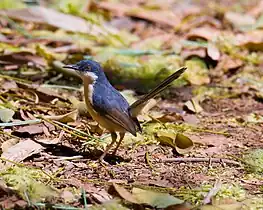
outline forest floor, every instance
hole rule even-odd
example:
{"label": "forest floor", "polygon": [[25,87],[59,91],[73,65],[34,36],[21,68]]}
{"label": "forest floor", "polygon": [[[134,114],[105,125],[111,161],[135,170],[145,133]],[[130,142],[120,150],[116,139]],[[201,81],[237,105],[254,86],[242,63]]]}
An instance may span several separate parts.
{"label": "forest floor", "polygon": [[[194,0],[180,3],[176,1],[101,1],[96,3],[89,1],[60,1],[41,1],[38,7],[14,1],[4,1],[0,7],[8,10],[0,10],[0,144],[1,148],[0,177],[0,206],[6,209],[19,208],[74,209],[194,209],[263,209],[263,39],[263,1],[221,1],[215,2]],[[131,103],[140,97],[181,66],[187,66],[187,70],[168,90],[151,102],[154,108],[147,110],[138,117],[144,131],[135,137],[127,133],[123,142],[115,157],[109,154],[105,157],[106,165],[97,161],[110,140],[110,134],[91,119],[83,102],[83,92],[82,81],[75,73],[62,68],[63,64],[71,64],[83,59],[93,59],[101,63],[109,80],[125,97]]]}

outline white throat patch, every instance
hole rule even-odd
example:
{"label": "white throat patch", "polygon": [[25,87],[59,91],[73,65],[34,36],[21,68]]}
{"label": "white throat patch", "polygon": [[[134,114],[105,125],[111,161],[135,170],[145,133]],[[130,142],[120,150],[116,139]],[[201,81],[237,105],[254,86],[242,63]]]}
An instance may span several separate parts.
{"label": "white throat patch", "polygon": [[92,105],[93,103],[93,98],[92,100],[93,92],[94,89],[93,86],[95,84],[98,77],[95,73],[91,72],[86,72],[84,73],[86,74],[82,75],[82,79],[84,84],[84,89],[85,99],[87,104],[91,104]]}
{"label": "white throat patch", "polygon": [[85,72],[83,76],[82,74],[82,77],[84,81],[87,80],[90,82],[88,83],[95,83],[98,77],[95,73],[91,72]]}

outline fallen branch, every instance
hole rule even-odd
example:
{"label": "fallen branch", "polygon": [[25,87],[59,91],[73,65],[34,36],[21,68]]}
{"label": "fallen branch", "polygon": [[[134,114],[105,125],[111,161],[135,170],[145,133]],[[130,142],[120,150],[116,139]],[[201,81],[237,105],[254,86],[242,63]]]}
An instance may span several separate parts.
{"label": "fallen branch", "polygon": [[209,162],[213,163],[211,162],[218,163],[225,163],[225,164],[241,166],[241,164],[239,162],[232,160],[221,158],[209,158],[200,157],[196,158],[166,158],[159,161],[159,162],[163,163],[180,162]]}

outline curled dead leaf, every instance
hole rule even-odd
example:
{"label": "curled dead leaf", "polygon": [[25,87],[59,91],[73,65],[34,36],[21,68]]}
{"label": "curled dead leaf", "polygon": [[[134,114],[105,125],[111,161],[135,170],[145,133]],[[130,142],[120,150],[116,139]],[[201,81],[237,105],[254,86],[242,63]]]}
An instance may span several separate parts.
{"label": "curled dead leaf", "polygon": [[202,111],[203,109],[200,105],[197,99],[196,98],[192,98],[194,99],[188,100],[189,101],[185,102],[184,107],[188,109],[186,110],[188,110],[194,113],[198,113]]}
{"label": "curled dead leaf", "polygon": [[193,147],[193,141],[189,138],[180,133],[175,134],[173,131],[169,131],[169,130],[167,131],[158,131],[157,134],[157,138],[160,142],[161,144],[166,145],[167,145],[173,148],[180,154],[185,154],[189,152]]}
{"label": "curled dead leaf", "polygon": [[218,61],[220,58],[220,52],[218,48],[213,44],[212,43],[208,43],[207,50],[207,55],[212,59],[216,61]]}
{"label": "curled dead leaf", "polygon": [[177,133],[175,140],[176,147],[176,151],[180,154],[185,154],[187,153],[193,148],[194,144],[192,140],[186,136],[180,133]]}
{"label": "curled dead leaf", "polygon": [[191,40],[200,39],[200,38],[208,41],[213,40],[215,40],[218,35],[219,35],[219,31],[214,28],[210,27],[202,27],[198,28],[195,28],[190,31],[186,36],[187,39]]}
{"label": "curled dead leaf", "polygon": [[239,46],[244,47],[250,50],[263,51],[263,31],[261,30],[256,30],[243,34],[238,34],[236,38]]}
{"label": "curled dead leaf", "polygon": [[55,120],[63,123],[74,122],[77,120],[78,114],[78,110],[76,110],[78,109],[74,110],[71,112],[67,113],[63,115],[51,116],[45,116],[44,118],[46,119]]}

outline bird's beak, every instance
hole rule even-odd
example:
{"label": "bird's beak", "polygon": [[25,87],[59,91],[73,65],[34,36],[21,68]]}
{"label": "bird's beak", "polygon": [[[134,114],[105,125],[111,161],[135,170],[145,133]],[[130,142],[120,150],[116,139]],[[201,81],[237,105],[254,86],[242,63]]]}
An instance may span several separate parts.
{"label": "bird's beak", "polygon": [[78,67],[76,65],[72,64],[67,64],[69,65],[64,65],[63,68],[71,69],[76,70],[78,70]]}

